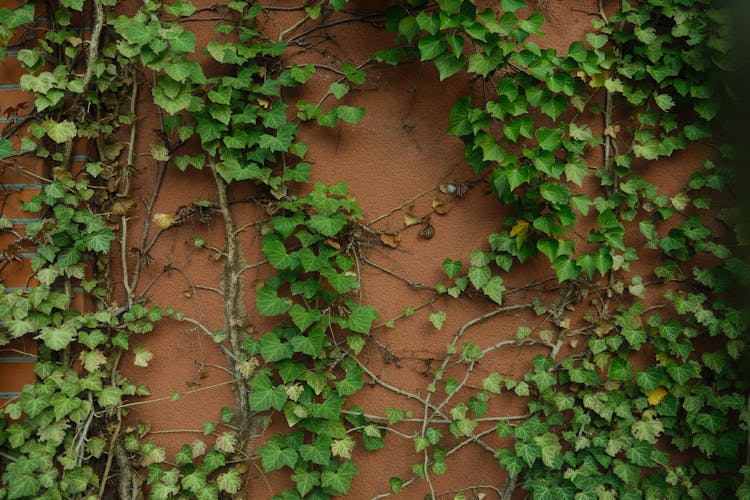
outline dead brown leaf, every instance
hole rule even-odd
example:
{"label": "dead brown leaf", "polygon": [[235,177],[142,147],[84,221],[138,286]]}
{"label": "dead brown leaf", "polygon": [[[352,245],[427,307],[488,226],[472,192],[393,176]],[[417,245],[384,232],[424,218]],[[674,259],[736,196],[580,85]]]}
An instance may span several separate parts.
{"label": "dead brown leaf", "polygon": [[341,249],[341,245],[337,242],[336,241],[329,238],[330,239],[326,239],[324,242],[327,246],[331,247],[337,250],[339,250]]}
{"label": "dead brown leaf", "polygon": [[606,334],[613,329],[613,324],[608,321],[600,320],[594,331],[598,336],[602,336]]}
{"label": "dead brown leaf", "polygon": [[405,213],[404,216],[404,222],[406,226],[409,226],[417,224],[422,220],[421,218],[409,213]]}
{"label": "dead brown leaf", "polygon": [[158,213],[153,215],[153,221],[160,229],[164,230],[170,227],[176,222],[176,217],[172,214],[162,213]]}
{"label": "dead brown leaf", "polygon": [[443,201],[436,197],[437,198],[433,198],[432,204],[432,208],[435,213],[439,215],[445,215],[450,211],[452,207],[451,203],[447,201]]}
{"label": "dead brown leaf", "polygon": [[116,198],[111,207],[111,211],[113,215],[122,216],[126,215],[135,205],[135,202],[131,199],[127,197],[123,196]]}
{"label": "dead brown leaf", "polygon": [[389,233],[381,233],[380,238],[381,242],[385,245],[392,248],[396,248],[400,245],[401,237],[400,233],[393,234]]}

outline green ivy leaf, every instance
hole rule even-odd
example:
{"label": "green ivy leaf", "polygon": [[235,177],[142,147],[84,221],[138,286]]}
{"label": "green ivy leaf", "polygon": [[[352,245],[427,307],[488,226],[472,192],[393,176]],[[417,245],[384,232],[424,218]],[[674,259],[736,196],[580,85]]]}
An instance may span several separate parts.
{"label": "green ivy leaf", "polygon": [[494,276],[482,287],[482,291],[492,300],[499,305],[502,305],[502,293],[506,290],[502,278],[498,276]]}
{"label": "green ivy leaf", "polygon": [[612,359],[607,375],[610,378],[614,380],[619,380],[623,381],[628,380],[632,377],[632,373],[633,373],[631,364],[626,360],[622,358],[619,357]]}
{"label": "green ivy leaf", "polygon": [[356,467],[351,460],[346,460],[338,466],[337,470],[324,470],[321,477],[321,484],[331,495],[343,495],[348,492],[353,478],[358,474]]}
{"label": "green ivy leaf", "polygon": [[351,311],[348,318],[349,330],[363,334],[369,334],[370,332],[372,323],[378,316],[377,310],[370,306],[354,306]]}
{"label": "green ivy leaf", "polygon": [[325,467],[329,465],[331,458],[331,453],[330,448],[332,441],[331,437],[323,436],[317,436],[315,439],[313,444],[304,444],[300,446],[299,453],[303,460]]}
{"label": "green ivy leaf", "polygon": [[477,290],[481,290],[490,280],[491,274],[490,270],[488,266],[476,267],[472,266],[469,271],[468,276],[472,284]]}
{"label": "green ivy leaf", "polygon": [[532,467],[538,458],[541,458],[541,448],[536,443],[532,443],[521,441],[516,441],[514,448],[518,457],[522,459],[529,467]]}
{"label": "green ivy leaf", "polygon": [[515,12],[515,11],[526,7],[525,0],[501,0],[501,7],[504,11]]}
{"label": "green ivy leaf", "polygon": [[299,494],[303,497],[315,487],[320,485],[320,472],[316,471],[309,471],[299,468],[291,475],[291,479],[295,482],[295,486]]}
{"label": "green ivy leaf", "polygon": [[612,469],[616,476],[628,485],[635,488],[640,483],[641,472],[640,468],[636,466],[620,460],[614,460],[614,465]]}
{"label": "green ivy leaf", "polygon": [[40,336],[48,348],[55,351],[58,351],[63,349],[70,345],[76,335],[76,328],[71,324],[67,323],[59,327],[44,327]]}
{"label": "green ivy leaf", "polygon": [[419,40],[418,44],[418,48],[420,52],[421,61],[433,60],[446,50],[446,43],[444,38],[431,35],[426,35]]}
{"label": "green ivy leaf", "polygon": [[339,119],[351,124],[357,124],[364,117],[365,113],[365,107],[354,107],[343,105],[341,105],[336,108],[336,113]]}
{"label": "green ivy leaf", "polygon": [[324,215],[318,214],[312,215],[307,224],[310,228],[327,237],[332,237],[338,234],[343,229],[346,224],[346,220],[343,214],[337,213],[329,217]]}
{"label": "green ivy leaf", "polygon": [[565,255],[559,257],[553,262],[552,267],[556,272],[559,283],[571,279],[577,279],[580,273],[580,269],[575,262],[571,260]]}
{"label": "green ivy leaf", "polygon": [[463,55],[457,57],[446,51],[441,54],[440,56],[435,59],[435,65],[439,72],[440,82],[459,72],[463,67],[465,63],[465,59]]}
{"label": "green ivy leaf", "polygon": [[272,362],[290,358],[295,350],[289,342],[282,342],[274,332],[271,332],[260,338],[260,352],[266,362]]}
{"label": "green ivy leaf", "polygon": [[243,483],[243,479],[240,473],[237,469],[233,468],[226,472],[219,475],[216,479],[216,484],[220,491],[223,491],[230,494],[235,494],[239,492]]}
{"label": "green ivy leaf", "polygon": [[42,122],[42,126],[49,137],[58,144],[61,144],[76,137],[78,131],[76,126],[73,122],[66,120],[59,122],[57,122],[51,119],[47,119]]}
{"label": "green ivy leaf", "polygon": [[266,316],[275,316],[288,312],[292,305],[292,299],[279,297],[276,290],[267,285],[265,285],[258,290],[256,298],[256,304],[259,314]]}
{"label": "green ivy leaf", "polygon": [[434,313],[430,313],[429,320],[435,328],[439,330],[441,329],[446,318],[446,313],[443,311],[439,311]]}
{"label": "green ivy leaf", "polygon": [[13,156],[15,153],[12,142],[6,138],[0,138],[0,160]]}
{"label": "green ivy leaf", "polygon": [[264,471],[269,472],[280,469],[283,467],[288,467],[293,469],[296,464],[299,457],[296,450],[290,448],[282,447],[279,439],[271,439],[264,445],[257,449],[260,456]]}
{"label": "green ivy leaf", "polygon": [[288,396],[283,386],[274,387],[272,382],[267,376],[261,375],[257,375],[250,383],[252,390],[249,397],[249,404],[251,409],[255,411],[264,411],[273,408],[280,411],[287,400]]}
{"label": "green ivy leaf", "polygon": [[535,436],[534,441],[539,447],[541,451],[541,457],[545,466],[551,469],[559,469],[562,465],[562,447],[558,436],[552,433],[548,432],[539,436]]}

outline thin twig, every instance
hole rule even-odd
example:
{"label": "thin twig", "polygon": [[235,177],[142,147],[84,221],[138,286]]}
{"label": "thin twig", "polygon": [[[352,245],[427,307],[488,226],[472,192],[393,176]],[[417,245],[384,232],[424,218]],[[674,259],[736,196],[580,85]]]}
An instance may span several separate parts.
{"label": "thin twig", "polygon": [[400,210],[433,191],[439,187],[437,186],[433,186],[408,200],[404,202],[400,205],[381,215],[371,220],[367,224],[368,226],[373,224],[389,216],[395,212]]}
{"label": "thin twig", "polygon": [[[176,391],[181,397],[191,395],[195,393],[237,383],[239,380],[231,379],[226,381],[182,392]],[[173,395],[170,395],[142,401],[135,401],[128,403],[124,403],[119,406],[119,408],[125,408],[155,403],[163,401],[172,400]]]}

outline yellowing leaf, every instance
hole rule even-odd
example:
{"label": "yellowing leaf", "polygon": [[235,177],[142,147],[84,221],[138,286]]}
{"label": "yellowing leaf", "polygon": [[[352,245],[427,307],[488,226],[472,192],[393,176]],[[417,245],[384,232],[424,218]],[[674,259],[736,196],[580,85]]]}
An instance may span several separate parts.
{"label": "yellowing leaf", "polygon": [[250,379],[255,370],[259,366],[259,362],[257,358],[251,358],[238,364],[236,368],[239,374],[245,379]]}
{"label": "yellowing leaf", "polygon": [[42,124],[42,126],[48,136],[54,141],[59,144],[63,143],[74,138],[78,132],[76,126],[73,122],[66,120],[61,122],[57,122],[51,119],[47,119]]}
{"label": "yellowing leaf", "polygon": [[522,239],[525,239],[528,233],[529,226],[529,222],[523,219],[519,219],[514,225],[511,229],[509,235],[512,238],[517,236]]}
{"label": "yellowing leaf", "polygon": [[382,233],[380,237],[381,242],[385,245],[392,248],[396,248],[399,246],[401,239],[401,234],[399,233],[394,234],[388,233]]}
{"label": "yellowing leaf", "polygon": [[690,199],[688,195],[683,192],[679,192],[674,197],[670,198],[672,205],[676,210],[680,211],[685,209],[689,203]]}
{"label": "yellowing leaf", "polygon": [[92,373],[96,371],[98,368],[106,363],[107,359],[102,352],[95,348],[93,351],[81,353],[80,357],[84,367],[87,371]]}
{"label": "yellowing leaf", "polygon": [[207,448],[205,442],[199,439],[195,439],[191,445],[191,452],[193,457],[196,458],[204,454]]}
{"label": "yellowing leaf", "polygon": [[152,143],[150,147],[151,155],[155,161],[168,161],[171,156],[166,146],[162,143]]}
{"label": "yellowing leaf", "polygon": [[445,215],[450,211],[451,207],[451,203],[443,201],[436,197],[437,198],[433,198],[432,204],[432,208],[435,213],[439,215]]}
{"label": "yellowing leaf", "polygon": [[143,367],[147,367],[149,362],[153,358],[153,354],[148,348],[141,346],[134,346],[134,353],[135,354],[134,361],[134,365]]}
{"label": "yellowing leaf", "polygon": [[215,443],[215,447],[219,450],[226,453],[233,453],[235,450],[237,438],[236,434],[233,432],[224,432],[217,438]]}
{"label": "yellowing leaf", "polygon": [[647,393],[647,398],[650,405],[653,406],[657,405],[664,399],[668,392],[664,387],[657,387],[656,389]]}
{"label": "yellowing leaf", "polygon": [[334,440],[331,444],[331,452],[333,456],[338,456],[347,459],[351,459],[351,452],[354,446],[354,440],[350,437],[345,437],[347,438]]}
{"label": "yellowing leaf", "polygon": [[111,211],[113,215],[122,216],[126,215],[129,210],[135,206],[135,202],[131,199],[127,197],[121,196],[116,199],[112,204]]}
{"label": "yellowing leaf", "polygon": [[410,226],[416,224],[418,224],[422,219],[409,213],[405,213],[407,214],[404,214],[404,222],[406,226]]}
{"label": "yellowing leaf", "polygon": [[153,215],[153,220],[156,225],[161,229],[166,229],[173,225],[176,221],[174,214],[158,213]]}

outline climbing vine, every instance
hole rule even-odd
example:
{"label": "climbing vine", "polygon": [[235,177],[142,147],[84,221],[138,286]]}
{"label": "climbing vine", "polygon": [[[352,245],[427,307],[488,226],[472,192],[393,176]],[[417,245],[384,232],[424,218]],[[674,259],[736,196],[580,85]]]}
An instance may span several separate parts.
{"label": "climbing vine", "polygon": [[[727,142],[725,111],[736,95],[729,8],[711,0],[599,1],[589,13],[593,30],[561,51],[544,43],[545,1],[503,0],[488,7],[469,0],[407,1],[361,14],[344,0],[278,7],[241,1],[198,7],[186,1],[124,5],[108,0],[64,1],[0,9],[0,34],[6,55],[22,64],[20,86],[34,101],[8,114],[0,149],[4,169],[31,176],[44,187],[20,207],[32,217],[22,226],[0,213],[0,228],[13,240],[2,252],[9,261],[31,252],[32,273],[23,288],[0,288],[1,349],[16,349],[18,339],[37,341],[36,380],[3,407],[0,498],[100,498],[115,491],[119,498],[230,498],[247,494],[250,471],[282,471],[291,480],[279,498],[326,498],[349,493],[365,450],[387,454],[392,437],[413,443],[412,467],[371,488],[375,498],[420,491],[429,498],[512,497],[520,488],[533,498],[720,498],[748,496],[746,336],[749,317],[739,292],[748,286],[747,226],[735,204],[735,151]],[[473,178],[437,185],[368,223],[348,184],[315,182],[313,151],[300,137],[311,126],[332,134],[340,127],[356,127],[367,111],[348,100],[364,89],[370,71],[415,61],[434,66],[439,81],[465,78],[468,90],[443,118],[448,136],[461,140]],[[486,183],[505,219],[469,256],[445,256],[440,282],[428,286],[374,261],[373,248],[394,253],[411,227],[428,248],[436,230],[431,217],[444,217],[480,183]],[[155,398],[139,380],[160,355],[146,347],[148,336],[172,324],[190,327],[224,354],[227,381]],[[234,393],[234,407],[217,408],[217,420],[192,431],[199,435],[169,458],[150,424],[132,419],[133,408],[227,384]],[[426,359],[421,388],[411,390],[368,363],[373,353],[399,367],[404,355],[390,345],[387,333],[413,320],[424,309],[436,335],[440,357]],[[390,44],[358,63],[294,58],[298,49],[308,56],[326,55],[315,40],[336,25],[381,27]],[[195,286],[185,270],[171,264],[155,271],[152,253],[166,237],[190,227],[190,248],[221,267],[217,286]],[[363,288],[365,267],[427,294],[427,299],[390,319],[382,319]],[[189,283],[188,299],[199,290],[220,296],[220,325],[209,325],[152,292],[159,281],[177,273]],[[474,485],[452,477],[450,491],[440,491],[436,478],[449,472],[457,452],[475,446],[503,471],[502,480]],[[166,177],[177,172],[211,186],[207,199],[186,199],[178,210],[159,212]],[[494,356],[509,349],[527,351],[525,373],[511,374],[493,364]],[[447,333],[452,303],[471,304],[483,312]],[[475,328],[503,321],[517,325],[514,337],[474,335]],[[403,404],[368,408],[365,385],[387,393]],[[540,264],[548,272],[524,285],[509,285],[512,274]],[[667,192],[654,171],[669,168],[683,187]],[[432,193],[431,214],[414,216],[414,202]],[[404,224],[398,229],[380,222],[401,210]],[[26,165],[35,158],[49,166],[42,176]],[[702,159],[692,172],[681,165],[686,156]],[[284,26],[272,35],[276,15]]]}

